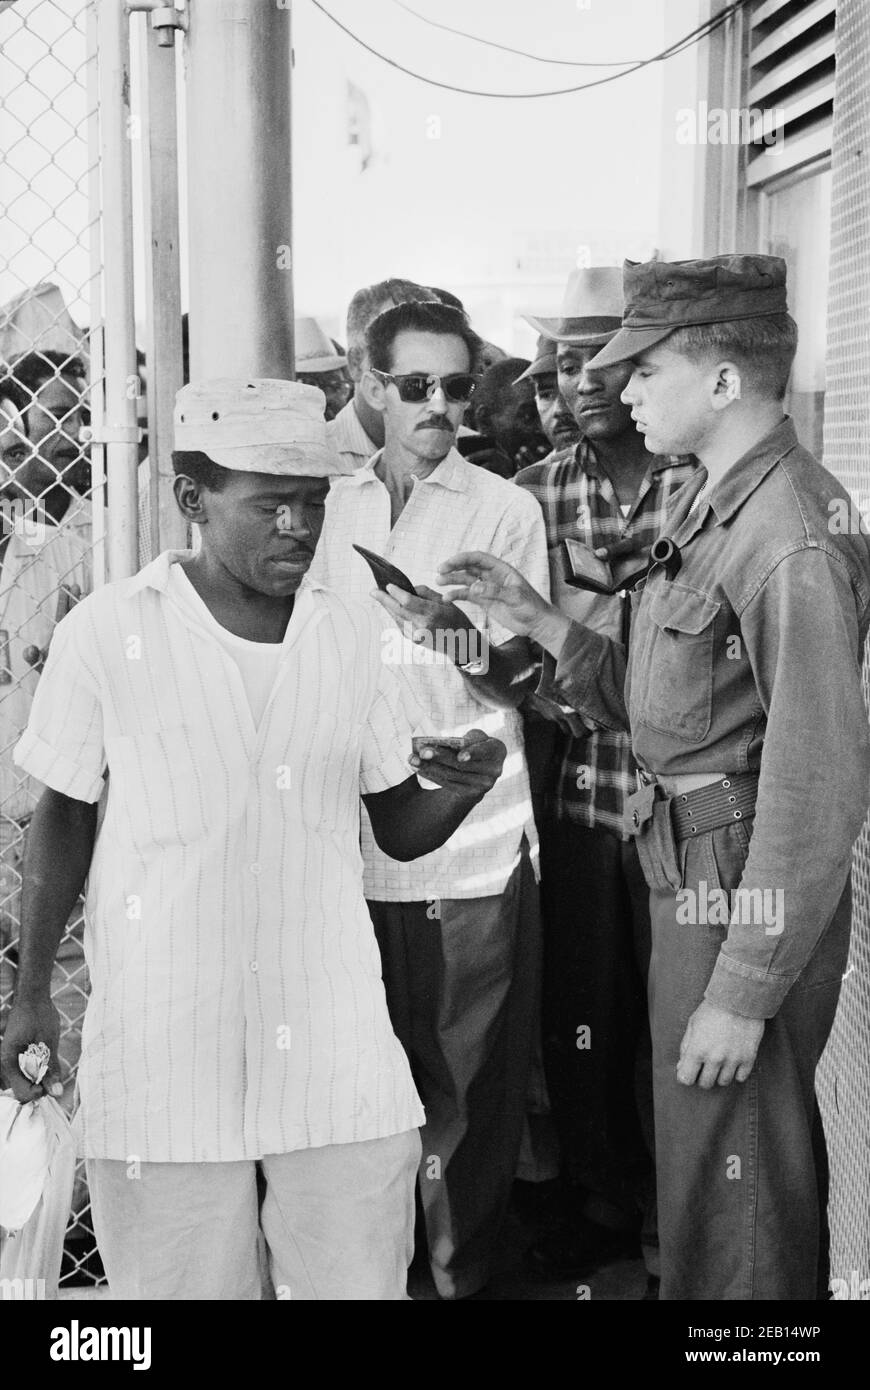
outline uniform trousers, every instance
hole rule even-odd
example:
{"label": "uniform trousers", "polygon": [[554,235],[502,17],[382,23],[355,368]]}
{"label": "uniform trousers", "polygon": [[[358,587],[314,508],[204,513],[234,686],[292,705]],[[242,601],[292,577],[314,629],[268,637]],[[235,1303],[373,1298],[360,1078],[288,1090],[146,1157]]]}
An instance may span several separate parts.
{"label": "uniform trousers", "polygon": [[482,1288],[490,1277],[494,1252],[513,1182],[522,1134],[539,985],[540,919],[538,892],[525,843],[521,860],[502,894],[476,899],[437,899],[414,902],[368,902],[382,958],[384,983],[392,1024],[408,1055],[426,1114],[419,1182],[433,1279],[440,1296],[449,1299],[467,1297]]}
{"label": "uniform trousers", "polygon": [[272,1289],[265,1294],[281,1300],[398,1301],[406,1299],[406,1275],[413,1254],[414,1186],[420,1151],[419,1131],[412,1130],[388,1137],[265,1156],[259,1162],[266,1188],[259,1213],[255,1161],[180,1163],[87,1159],[87,1176],[97,1242],[114,1300],[260,1300],[264,1295],[259,1246],[263,1240]]}
{"label": "uniform trousers", "polygon": [[[832,1026],[848,951],[852,895],[847,883],[830,923],[819,923],[821,934],[813,955],[773,1018],[767,1020],[754,1069],[746,1082],[705,1090],[676,1081],[679,1047],[690,1017],[701,1002],[728,929],[726,925],[685,921],[674,890],[660,882],[651,888],[652,950],[650,981],[662,1300],[810,1300],[825,1298],[828,1280],[827,1163],[823,1130],[814,1090],[815,1070]],[[728,892],[739,884],[752,826],[752,819],[699,834],[676,848],[683,887],[693,889],[698,899],[718,887]],[[642,853],[645,871],[653,879],[664,866]]]}

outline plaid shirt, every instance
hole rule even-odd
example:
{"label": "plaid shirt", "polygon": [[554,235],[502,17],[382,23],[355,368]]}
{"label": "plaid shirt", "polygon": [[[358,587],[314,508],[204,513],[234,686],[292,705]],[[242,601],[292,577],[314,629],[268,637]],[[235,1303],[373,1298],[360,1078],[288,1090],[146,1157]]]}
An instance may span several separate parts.
{"label": "plaid shirt", "polygon": [[[645,563],[648,550],[662,528],[669,499],[694,474],[695,461],[653,457],[627,517],[623,517],[611,480],[599,465],[592,445],[583,439],[576,447],[563,450],[519,472],[514,481],[536,497],[544,513],[550,569],[552,601],[571,617],[619,641],[623,600],[616,596],[590,594],[567,585],[565,538],[577,539],[593,549],[631,538],[638,550],[611,563],[614,578],[626,577]],[[629,734],[601,729],[576,736],[558,730],[554,759],[559,758],[556,776],[550,776],[545,798],[546,810],[553,816],[593,827],[605,827],[623,838],[623,798],[637,788]]]}

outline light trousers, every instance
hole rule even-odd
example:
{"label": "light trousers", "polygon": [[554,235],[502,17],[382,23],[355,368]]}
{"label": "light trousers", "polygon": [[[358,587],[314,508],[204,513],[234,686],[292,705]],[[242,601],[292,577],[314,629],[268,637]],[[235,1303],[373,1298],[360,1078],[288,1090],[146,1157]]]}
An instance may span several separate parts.
{"label": "light trousers", "polygon": [[[259,1212],[255,1161],[200,1163],[141,1163],[89,1158],[87,1168],[96,1237],[113,1298],[120,1300],[256,1300],[274,1295],[278,1300],[389,1301],[406,1300],[406,1275],[413,1254],[414,1188],[421,1147],[417,1129],[384,1138],[264,1156],[260,1161],[266,1191]],[[261,1231],[268,1268],[265,1291],[257,1245]]]}

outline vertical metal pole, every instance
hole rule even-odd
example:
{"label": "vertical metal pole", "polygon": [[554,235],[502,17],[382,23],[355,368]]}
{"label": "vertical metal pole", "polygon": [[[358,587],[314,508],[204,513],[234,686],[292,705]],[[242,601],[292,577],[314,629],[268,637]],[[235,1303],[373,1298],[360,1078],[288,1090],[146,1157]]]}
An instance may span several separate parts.
{"label": "vertical metal pole", "polygon": [[292,260],[291,133],[290,106],[292,54],[289,0],[190,0],[186,43],[191,364],[191,377],[253,375],[291,378],[294,372]]}
{"label": "vertical metal pole", "polygon": [[102,319],[102,272],[100,162],[100,121],[96,7],[90,3],[86,14],[87,74],[88,195],[90,277],[88,294],[90,330],[89,338],[90,378],[89,404],[93,437],[90,452],[92,487],[91,495],[93,584],[95,588],[106,582],[105,471],[104,445],[100,442],[104,418],[104,331]]}
{"label": "vertical metal pole", "polygon": [[154,555],[167,548],[183,548],[187,543],[187,527],[174,500],[172,459],[174,398],[183,380],[179,248],[178,150],[176,104],[176,51],[174,45],[160,44],[158,33],[151,27],[149,14],[133,17],[130,21],[141,24],[142,83],[142,127],[145,186],[143,193],[147,323],[146,362],[151,514],[151,548]]}
{"label": "vertical metal pole", "polygon": [[129,62],[127,20],[123,0],[97,0],[102,208],[105,379],[105,416],[101,431],[105,446],[108,481],[108,564],[110,580],[115,581],[135,573],[138,566],[138,497],[137,486],[138,430],[136,422],[137,371],[135,353],[132,188],[129,142]]}

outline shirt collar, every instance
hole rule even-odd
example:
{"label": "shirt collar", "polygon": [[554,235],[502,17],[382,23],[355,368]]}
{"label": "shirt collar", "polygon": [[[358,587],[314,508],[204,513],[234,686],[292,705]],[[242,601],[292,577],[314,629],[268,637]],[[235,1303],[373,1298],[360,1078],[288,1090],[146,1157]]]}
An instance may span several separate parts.
{"label": "shirt collar", "polygon": [[170,568],[172,564],[183,559],[192,558],[195,552],[190,549],[164,550],[156,558],[146,565],[136,574],[125,581],[125,592],[128,597],[149,587],[161,592],[166,592],[169,582]]}
{"label": "shirt collar", "polygon": [[[589,476],[599,480],[605,475],[592,444],[583,437],[574,448],[574,456],[579,467]],[[690,456],[662,456],[656,455],[651,457],[646,470],[645,477],[652,477],[669,469],[680,467],[693,467],[694,459]]]}
{"label": "shirt collar", "polygon": [[[438,485],[455,492],[466,493],[470,489],[469,470],[476,466],[469,464],[455,448],[451,448],[447,455],[426,478],[419,479],[417,485]],[[384,486],[374,469],[385,451],[381,448],[348,481],[359,485],[373,481]]]}
{"label": "shirt collar", "polygon": [[365,430],[356,411],[354,401],[352,397],[327,426],[327,434],[336,449],[339,453],[347,453],[368,458],[374,453],[377,447]]}
{"label": "shirt collar", "polygon": [[783,420],[731,465],[709,493],[707,502],[714,512],[718,522],[722,523],[728,521],[755,490],[776,464],[799,443],[793,421],[790,416],[784,415]]}

